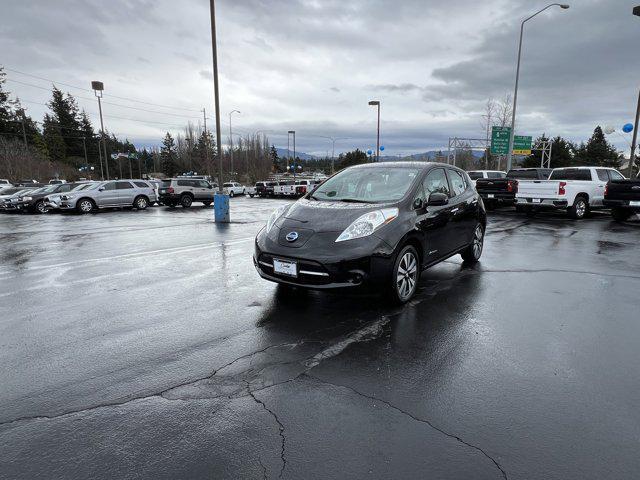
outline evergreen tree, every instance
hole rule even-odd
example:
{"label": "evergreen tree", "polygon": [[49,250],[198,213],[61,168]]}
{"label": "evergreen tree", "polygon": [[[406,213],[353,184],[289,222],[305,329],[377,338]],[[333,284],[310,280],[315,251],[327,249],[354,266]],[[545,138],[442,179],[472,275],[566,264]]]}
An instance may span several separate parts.
{"label": "evergreen tree", "polygon": [[586,144],[583,143],[577,148],[575,158],[578,165],[587,165],[619,168],[621,163],[621,156],[614,146],[607,141],[601,127],[597,126],[594,130],[593,134]]}
{"label": "evergreen tree", "polygon": [[49,114],[45,114],[43,122],[43,131],[44,143],[49,156],[49,161],[56,162],[63,161],[66,157],[66,145],[60,131],[59,125]]}
{"label": "evergreen tree", "polygon": [[367,154],[359,149],[348,152],[344,154],[339,155],[337,165],[337,169],[342,169],[354,165],[365,163],[368,161]]}
{"label": "evergreen tree", "polygon": [[163,141],[163,145],[161,149],[162,169],[163,173],[169,177],[173,177],[178,171],[176,163],[176,149],[173,137],[167,132]]}
{"label": "evergreen tree", "polygon": [[[83,132],[82,118],[76,100],[69,94],[64,95],[63,92],[54,86],[52,92],[52,98],[47,105],[52,110],[48,120],[49,126],[45,135],[55,135],[55,138],[51,138],[45,139],[51,155],[56,155],[61,149],[55,148],[56,152],[52,151],[51,145],[56,144],[61,137],[65,145],[64,152],[64,157],[60,159],[69,163],[76,163],[78,159],[71,159],[71,157],[79,157],[84,158],[84,152],[82,140]],[[58,134],[53,134],[54,126],[57,126]]]}

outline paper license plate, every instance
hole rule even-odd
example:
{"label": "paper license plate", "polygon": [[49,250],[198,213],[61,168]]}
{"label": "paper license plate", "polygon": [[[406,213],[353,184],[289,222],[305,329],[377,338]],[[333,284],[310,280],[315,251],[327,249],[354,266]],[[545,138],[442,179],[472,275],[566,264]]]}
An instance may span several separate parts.
{"label": "paper license plate", "polygon": [[535,198],[531,200],[533,204],[534,203],[541,203],[541,199],[539,199]]}
{"label": "paper license plate", "polygon": [[297,277],[297,266],[296,262],[274,259],[273,262],[274,273],[277,273],[293,277]]}
{"label": "paper license plate", "polygon": [[487,198],[495,198],[495,195],[493,194],[489,194],[488,193]]}
{"label": "paper license plate", "polygon": [[629,204],[629,206],[636,207],[640,207],[640,201],[630,201]]}

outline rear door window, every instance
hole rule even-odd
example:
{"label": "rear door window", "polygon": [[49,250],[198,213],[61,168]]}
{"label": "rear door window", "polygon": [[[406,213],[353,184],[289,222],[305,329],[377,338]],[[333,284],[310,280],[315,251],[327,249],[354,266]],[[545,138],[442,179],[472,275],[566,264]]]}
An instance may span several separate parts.
{"label": "rear door window", "polygon": [[132,184],[130,182],[124,181],[119,181],[117,182],[116,183],[116,188],[117,190],[132,189],[134,188]]}
{"label": "rear door window", "polygon": [[137,187],[142,188],[151,188],[149,185],[144,182],[140,181],[134,181],[134,183]]}
{"label": "rear door window", "polygon": [[567,169],[562,169],[554,170],[551,174],[549,178],[551,180],[571,180],[590,181],[592,180],[591,173],[590,169],[580,169],[571,168]]}

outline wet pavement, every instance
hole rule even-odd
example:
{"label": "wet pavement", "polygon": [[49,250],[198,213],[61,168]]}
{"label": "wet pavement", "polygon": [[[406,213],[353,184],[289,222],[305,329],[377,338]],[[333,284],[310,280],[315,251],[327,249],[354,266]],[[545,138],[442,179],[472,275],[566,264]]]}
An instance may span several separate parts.
{"label": "wet pavement", "polygon": [[640,285],[640,221],[616,224],[604,213],[578,223],[554,214],[530,219],[505,210],[491,213],[483,258],[475,268],[465,268],[457,256],[423,273],[415,301],[398,309],[371,295],[298,292],[292,295],[259,278],[251,262],[252,239],[279,200],[232,199],[232,225],[215,226],[210,209],[171,210],[154,206],[146,211],[104,212],[94,215],[0,215],[0,478],[111,478],[466,479],[617,479],[636,477],[640,467],[640,317],[638,313]]}

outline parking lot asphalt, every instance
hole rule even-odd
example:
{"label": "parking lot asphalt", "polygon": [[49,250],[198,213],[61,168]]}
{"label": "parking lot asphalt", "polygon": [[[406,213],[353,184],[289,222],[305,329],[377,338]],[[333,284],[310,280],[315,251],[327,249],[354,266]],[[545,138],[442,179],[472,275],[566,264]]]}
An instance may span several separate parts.
{"label": "parking lot asphalt", "polygon": [[404,307],[391,307],[375,295],[302,292],[291,295],[258,277],[251,260],[253,238],[279,200],[232,199],[232,224],[214,225],[211,210],[197,207],[187,210],[156,207],[143,211],[113,211],[90,215],[0,215],[0,478],[221,478],[359,479],[364,478],[509,479],[634,479],[640,469],[640,317],[638,313],[640,284],[640,222],[614,223],[604,213],[576,223],[559,215],[520,216],[511,211],[490,212],[484,255],[475,267],[463,267],[458,256],[423,273],[416,298]]}

